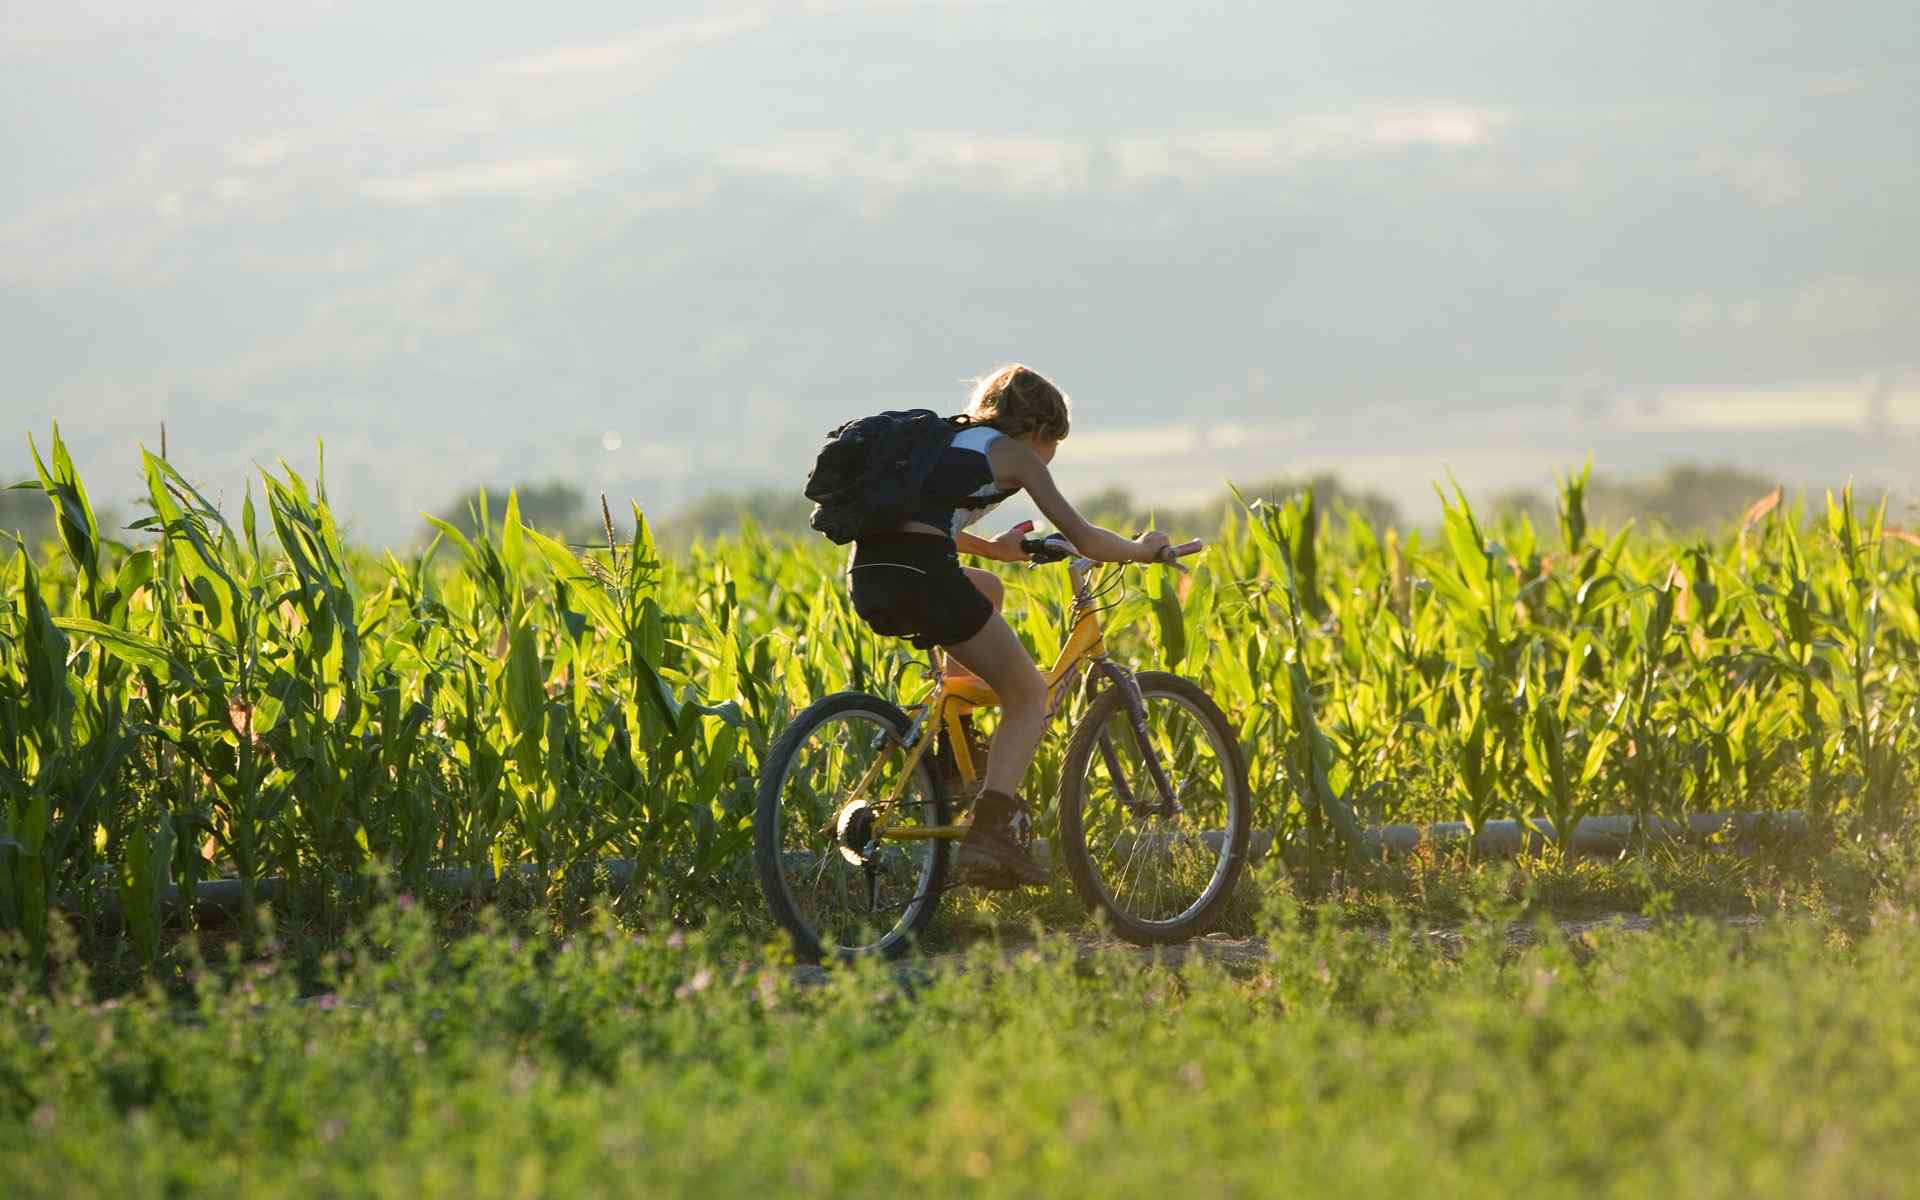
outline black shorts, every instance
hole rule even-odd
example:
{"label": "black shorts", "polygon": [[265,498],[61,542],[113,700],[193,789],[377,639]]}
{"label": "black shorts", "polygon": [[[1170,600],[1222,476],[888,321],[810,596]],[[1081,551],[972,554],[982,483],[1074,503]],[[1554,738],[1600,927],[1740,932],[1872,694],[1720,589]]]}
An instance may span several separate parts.
{"label": "black shorts", "polygon": [[856,612],[878,634],[905,638],[918,648],[953,645],[970,639],[984,628],[993,615],[992,605],[961,569],[954,541],[936,533],[894,532],[860,539],[856,544],[851,567],[851,595]]}

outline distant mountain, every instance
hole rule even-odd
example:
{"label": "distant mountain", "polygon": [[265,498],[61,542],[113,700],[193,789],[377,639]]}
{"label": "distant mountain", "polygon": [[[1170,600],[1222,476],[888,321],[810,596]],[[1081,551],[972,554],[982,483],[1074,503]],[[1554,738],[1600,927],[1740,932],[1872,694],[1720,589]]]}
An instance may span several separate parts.
{"label": "distant mountain", "polygon": [[109,493],[165,419],[180,463],[234,497],[251,463],[311,462],[324,437],[334,495],[371,540],[410,537],[422,511],[487,480],[555,478],[671,513],[712,492],[795,487],[823,429],[852,414],[907,403],[957,408],[970,376],[1017,357],[1055,375],[1078,404],[1062,477],[1083,490],[1120,482],[1163,502],[1197,502],[1234,479],[1338,473],[1414,511],[1448,469],[1481,490],[1541,485],[1553,461],[1640,474],[1686,458],[1747,463],[1787,479],[1911,477],[1920,420],[1920,156],[1910,12],[1892,0],[1793,11],[1733,3],[1458,7],[1441,23],[1413,0],[1318,12],[1242,6],[972,4],[737,7],[602,3],[510,13],[463,6],[197,0],[165,10],[51,9],[0,16],[0,134],[16,167],[0,185],[0,323],[8,343],[0,419],[17,431],[59,419],[84,468]]}

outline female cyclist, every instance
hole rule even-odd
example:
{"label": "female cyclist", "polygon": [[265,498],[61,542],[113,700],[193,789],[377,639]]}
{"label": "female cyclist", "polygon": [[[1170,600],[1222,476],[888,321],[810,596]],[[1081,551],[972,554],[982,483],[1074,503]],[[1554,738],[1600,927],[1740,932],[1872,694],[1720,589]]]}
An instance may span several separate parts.
{"label": "female cyclist", "polygon": [[1069,431],[1069,401],[1051,382],[1024,365],[1003,366],[976,384],[966,412],[972,424],[955,436],[923,486],[924,506],[896,530],[858,539],[850,568],[852,602],[861,619],[881,635],[904,637],[921,650],[936,646],[993,688],[1003,706],[971,826],[957,853],[962,878],[982,886],[1005,887],[1045,883],[1049,871],[1029,855],[1013,833],[1013,820],[1026,811],[1018,791],[1044,730],[1047,695],[1043,677],[999,611],[1004,589],[992,573],[959,565],[959,552],[1002,561],[1022,561],[1020,539],[1032,523],[1023,523],[989,540],[964,532],[1002,502],[1022,490],[1084,557],[1104,562],[1153,561],[1169,548],[1168,537],[1154,530],[1132,540],[1084,520],[1055,487],[1048,466]]}

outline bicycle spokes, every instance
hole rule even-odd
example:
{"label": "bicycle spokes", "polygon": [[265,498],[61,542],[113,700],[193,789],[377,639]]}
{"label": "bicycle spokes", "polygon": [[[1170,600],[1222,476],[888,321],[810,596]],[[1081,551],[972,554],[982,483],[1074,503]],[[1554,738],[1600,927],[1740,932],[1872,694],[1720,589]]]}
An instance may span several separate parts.
{"label": "bicycle spokes", "polygon": [[938,800],[927,763],[909,765],[910,750],[884,713],[855,708],[819,715],[800,731],[784,764],[771,816],[777,823],[778,855],[770,861],[795,922],[820,943],[820,953],[859,953],[887,947],[914,923],[932,880],[935,856],[945,852],[935,841],[885,840],[880,833],[885,826],[921,827],[939,824]]}
{"label": "bicycle spokes", "polygon": [[1172,922],[1201,904],[1225,878],[1229,829],[1237,818],[1231,790],[1237,785],[1232,755],[1201,714],[1174,695],[1145,695],[1138,708],[1128,703],[1106,704],[1088,717],[1100,721],[1080,785],[1080,828],[1094,882],[1113,909],[1145,923]]}

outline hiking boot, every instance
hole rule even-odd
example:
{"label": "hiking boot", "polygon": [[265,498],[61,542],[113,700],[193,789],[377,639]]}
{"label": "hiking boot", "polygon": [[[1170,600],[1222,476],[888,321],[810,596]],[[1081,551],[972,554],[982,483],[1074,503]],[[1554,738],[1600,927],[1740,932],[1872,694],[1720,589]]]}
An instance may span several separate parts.
{"label": "hiking boot", "polygon": [[1001,791],[982,791],[976,805],[974,819],[957,852],[956,863],[962,882],[990,889],[1004,889],[1045,884],[1050,878],[1050,870],[1031,856],[1015,829],[1016,818],[1026,826],[1025,805],[1017,798]]}

